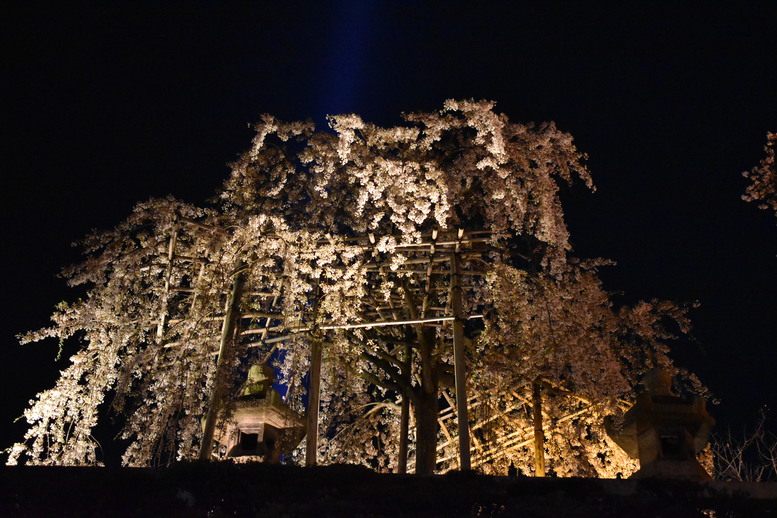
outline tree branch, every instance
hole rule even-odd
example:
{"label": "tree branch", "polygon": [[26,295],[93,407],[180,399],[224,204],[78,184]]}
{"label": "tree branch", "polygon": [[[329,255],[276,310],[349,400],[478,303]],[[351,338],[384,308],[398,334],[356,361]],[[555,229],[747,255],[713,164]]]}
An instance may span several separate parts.
{"label": "tree branch", "polygon": [[364,359],[382,370],[390,379],[395,388],[391,389],[403,394],[413,392],[413,388],[408,378],[402,375],[401,371],[396,370],[394,364],[390,362],[366,352],[363,352],[359,355]]}

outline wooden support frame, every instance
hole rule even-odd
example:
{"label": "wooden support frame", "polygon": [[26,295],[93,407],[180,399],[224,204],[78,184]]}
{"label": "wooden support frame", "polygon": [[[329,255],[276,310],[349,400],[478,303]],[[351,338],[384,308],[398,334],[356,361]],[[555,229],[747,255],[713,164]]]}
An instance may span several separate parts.
{"label": "wooden support frame", "polygon": [[[474,443],[471,450],[473,467],[481,466],[529,445],[533,450],[537,433],[532,413],[532,394],[534,384],[530,383],[521,389],[511,390],[506,393],[512,396],[512,403],[508,403],[505,409],[498,412],[487,421],[480,421],[470,429],[475,430],[499,418],[505,423],[505,429],[513,429],[509,433],[499,436],[486,443]],[[543,379],[540,384],[545,390],[552,391],[558,390],[559,394],[579,401],[581,408],[551,420],[546,418],[544,407],[540,410],[542,418],[540,422],[543,437],[555,426],[592,411],[594,406],[587,400],[565,390],[551,386]],[[439,444],[439,452],[447,452],[438,458],[438,463],[450,466],[457,463],[458,453],[451,448],[454,438],[444,433],[448,439]],[[453,401],[449,399],[450,407],[439,414],[441,426],[445,432],[455,418],[455,407]],[[512,413],[518,412],[524,409],[529,409],[529,425],[518,426],[511,416]],[[468,398],[468,403],[470,410],[486,404],[476,392]]]}
{"label": "wooden support frame", "polygon": [[[377,274],[388,281],[387,273],[415,279],[411,294],[419,303],[419,314],[411,319],[397,303],[396,297],[374,297],[380,291],[368,292],[367,297],[373,297],[373,310],[363,314],[363,322],[335,323],[322,322],[314,329],[317,333],[332,330],[405,326],[429,326],[446,327],[449,321],[453,330],[454,370],[456,382],[456,400],[464,403],[456,405],[461,470],[471,469],[471,462],[466,379],[466,363],[464,359],[464,320],[479,319],[484,315],[463,316],[461,279],[466,275],[484,276],[483,268],[472,269],[470,262],[464,270],[460,263],[480,258],[485,244],[491,241],[491,231],[467,231],[459,230],[433,230],[416,242],[397,243],[396,250],[407,258],[399,268],[388,263],[384,254],[378,253],[375,236],[361,236],[337,241],[348,246],[363,246],[365,253],[373,256],[365,266],[365,272],[371,275]],[[210,394],[200,452],[200,459],[211,459],[214,431],[225,390],[222,386],[230,344],[242,338],[242,347],[261,347],[275,344],[314,330],[308,318],[291,319],[277,310],[283,297],[282,288],[255,286],[243,291],[245,264],[241,262],[234,275],[231,292],[227,296],[224,315],[209,314],[200,316],[201,321],[222,321],[218,352],[207,353],[216,355],[216,378]],[[191,278],[201,278],[209,263],[197,250],[188,248],[187,231],[202,231],[211,232],[217,229],[180,217],[173,228],[168,242],[164,275],[164,291],[166,299],[176,293],[189,294],[178,298],[187,300],[190,314],[194,310],[200,294],[197,283],[174,286],[174,268],[192,269]],[[309,407],[308,411],[309,439],[314,446],[306,445],[306,463],[312,465],[316,463],[314,450],[317,446],[317,432],[322,340],[311,340],[311,381]],[[409,399],[401,404],[401,465],[407,466],[407,437],[410,424],[411,403]],[[167,337],[169,327],[183,321],[177,314],[164,308],[159,317],[157,335],[160,340]],[[245,308],[254,297],[272,297],[257,300],[257,307],[244,314],[240,314],[240,301],[246,295]],[[309,243],[311,247],[336,244],[330,235],[327,239]],[[163,345],[167,349],[183,345],[184,341],[173,339]],[[433,275],[450,283],[446,288],[444,282],[432,282]],[[385,308],[378,302],[385,299]],[[448,291],[447,302],[443,294]],[[264,236],[272,239],[272,233]]]}
{"label": "wooden support frame", "polygon": [[[440,414],[440,428],[446,437],[438,446],[447,453],[437,460],[464,470],[487,463],[506,453],[533,445],[537,475],[546,472],[542,447],[551,422],[543,412],[542,392],[555,393],[578,399],[586,408],[551,421],[555,424],[587,412],[589,405],[585,399],[554,386],[546,380],[537,379],[535,385],[529,384],[521,394],[514,393],[515,402],[482,422],[469,426],[469,412],[482,403],[476,394],[470,395],[467,385],[463,343],[464,320],[483,318],[483,314],[464,316],[461,284],[466,275],[483,275],[486,269],[473,263],[486,263],[484,252],[490,249],[490,231],[433,231],[423,236],[420,243],[399,243],[396,250],[408,258],[392,271],[385,255],[378,253],[374,236],[348,238],[343,241],[350,245],[363,246],[367,261],[364,272],[388,282],[391,274],[400,274],[401,278],[413,279],[412,296],[419,304],[417,318],[412,318],[401,308],[403,296],[393,293],[386,298],[381,290],[373,287],[362,300],[366,309],[361,315],[361,321],[344,323],[319,322],[316,331],[407,326],[450,326],[453,332],[455,399],[448,396],[450,408]],[[217,371],[222,372],[229,341],[242,338],[242,347],[265,347],[314,331],[308,315],[283,315],[280,309],[283,298],[283,286],[254,286],[235,295],[241,268],[237,270],[223,315],[210,314],[199,317],[204,321],[223,321],[219,350],[207,353],[217,355]],[[163,266],[164,297],[173,300],[174,293],[191,293],[184,298],[190,302],[189,312],[193,312],[199,296],[198,282],[176,287],[174,280],[180,278],[176,268],[188,269],[191,278],[201,278],[209,263],[186,246],[188,227],[212,230],[182,218],[172,228],[168,242],[160,241],[159,259]],[[321,341],[311,340],[311,372],[316,371],[318,376],[311,377],[311,397],[314,401],[308,412],[309,442],[306,446],[306,465],[316,465],[315,451],[318,445],[318,416],[320,400],[320,382],[323,336]],[[496,419],[507,420],[519,408],[531,409],[530,425],[484,443],[476,440],[472,432]],[[218,374],[211,394],[200,453],[201,458],[210,459],[213,433],[218,415],[218,406],[223,398],[217,381],[224,377]],[[411,421],[411,401],[403,399],[400,409],[400,446],[398,471],[405,472],[409,469],[407,436]],[[166,340],[181,319],[163,304],[159,314],[157,338]],[[243,294],[247,309],[251,300],[258,302],[252,311],[240,314],[238,305]],[[174,339],[163,344],[165,348],[177,347],[181,344]],[[452,421],[455,417],[458,430],[457,437]],[[320,245],[313,241],[311,248]]]}

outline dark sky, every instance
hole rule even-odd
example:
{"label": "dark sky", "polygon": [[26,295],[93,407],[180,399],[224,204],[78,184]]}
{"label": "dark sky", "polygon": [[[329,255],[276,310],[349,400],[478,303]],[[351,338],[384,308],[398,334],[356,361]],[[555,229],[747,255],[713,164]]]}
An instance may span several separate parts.
{"label": "dark sky", "polygon": [[169,194],[200,205],[214,193],[229,172],[225,164],[250,144],[249,124],[265,111],[284,119],[313,118],[320,126],[326,114],[355,112],[378,124],[398,124],[400,111],[437,110],[446,98],[489,98],[515,122],[554,120],[585,152],[598,189],[593,195],[580,186],[564,191],[565,209],[577,256],[611,258],[619,264],[603,273],[607,288],[628,300],[662,298],[702,304],[693,314],[696,341],[678,344],[674,354],[680,364],[698,373],[722,402],[711,409],[723,426],[739,427],[755,420],[760,405],[777,406],[774,376],[777,355],[777,217],[739,199],[747,184],[740,174],[762,160],[767,130],[777,131],[777,3],[687,3],[682,7],[645,5],[594,9],[570,3],[527,6],[512,2],[424,3],[392,2],[236,4],[244,7],[219,8],[220,3],[200,1],[160,6],[135,2],[77,8],[38,2],[5,2],[0,9],[2,160],[2,294],[0,298],[0,394],[0,449],[19,439],[25,426],[11,423],[37,391],[51,387],[67,359],[56,362],[57,343],[18,346],[14,334],[46,325],[55,302],[79,296],[56,277],[61,267],[79,260],[78,250],[69,246],[93,228],[109,228],[124,218],[137,201]]}

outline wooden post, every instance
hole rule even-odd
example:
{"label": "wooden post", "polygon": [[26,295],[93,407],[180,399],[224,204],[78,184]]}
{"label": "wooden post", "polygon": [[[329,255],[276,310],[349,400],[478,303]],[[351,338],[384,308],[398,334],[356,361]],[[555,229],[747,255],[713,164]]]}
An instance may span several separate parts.
{"label": "wooden post", "polygon": [[545,477],[544,441],[544,435],[542,419],[542,406],[541,387],[540,382],[536,381],[532,383],[532,407],[534,431],[535,470],[536,477]]}
{"label": "wooden post", "polygon": [[398,468],[397,470],[399,474],[407,474],[407,461],[409,426],[410,403],[407,397],[403,396],[401,405],[400,426],[399,451],[398,454]]}
{"label": "wooden post", "polygon": [[[465,471],[471,470],[470,445],[468,418],[465,362],[461,288],[460,281],[460,270],[458,250],[452,253],[451,260],[451,305],[454,319],[452,325],[453,329],[454,365],[459,446],[460,464],[460,470]],[[463,232],[459,230],[459,238]]]}
{"label": "wooden post", "polygon": [[322,344],[320,338],[314,338],[311,345],[312,353],[310,372],[307,415],[306,459],[306,466],[315,466],[317,462],[316,456],[318,433],[318,420],[320,401],[320,387],[322,355]]}
{"label": "wooden post", "polygon": [[[311,337],[311,356],[308,392],[306,447],[305,466],[315,466],[317,462],[318,429],[320,404],[320,390],[322,355],[322,338],[318,330],[314,327]],[[320,294],[319,286],[317,278],[314,289],[313,325],[317,326]],[[327,236],[331,241],[331,237]]]}
{"label": "wooden post", "polygon": [[174,226],[168,246],[167,264],[164,281],[165,283],[164,287],[163,306],[161,310],[159,323],[158,323],[156,336],[159,343],[161,343],[163,338],[168,315],[167,308],[170,290],[174,256],[177,242],[178,229]]}
{"label": "wooden post", "polygon": [[208,406],[202,440],[199,452],[199,460],[204,461],[210,460],[212,452],[212,446],[218,412],[226,388],[225,379],[230,361],[226,354],[228,346],[234,337],[234,333],[239,317],[239,308],[244,282],[244,264],[241,260],[234,275],[233,284],[223,321],[216,370]]}

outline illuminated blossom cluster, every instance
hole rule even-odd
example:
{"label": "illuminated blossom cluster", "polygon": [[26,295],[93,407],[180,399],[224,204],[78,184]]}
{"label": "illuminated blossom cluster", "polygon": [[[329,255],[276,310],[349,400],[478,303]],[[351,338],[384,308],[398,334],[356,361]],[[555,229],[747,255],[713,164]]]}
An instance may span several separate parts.
{"label": "illuminated blossom cluster", "polygon": [[[316,131],[311,122],[284,122],[266,114],[255,126],[256,135],[250,148],[235,160],[215,206],[201,209],[172,199],[150,200],[113,230],[92,235],[85,242],[86,261],[67,271],[71,284],[89,287],[86,299],[56,308],[53,327],[26,334],[24,341],[77,338],[84,344],[53,388],[38,395],[25,415],[31,426],[23,442],[14,447],[10,460],[69,465],[98,463],[92,432],[106,392],[114,391],[113,411],[125,418],[122,436],[129,444],[122,461],[129,466],[159,465],[197,457],[209,395],[217,387],[226,387],[222,415],[229,415],[230,395],[241,383],[249,362],[272,361],[287,391],[286,404],[303,413],[312,342],[320,343],[323,351],[320,458],[325,462],[360,462],[382,471],[396,470],[402,405],[411,405],[409,454],[419,473],[436,469],[441,395],[447,402],[452,386],[452,327],[449,321],[427,317],[450,313],[454,249],[460,261],[463,313],[481,316],[466,326],[467,372],[473,394],[484,398],[543,380],[576,396],[548,406],[549,415],[568,415],[583,398],[589,409],[574,420],[562,420],[547,441],[549,459],[575,455],[584,460],[556,470],[563,475],[613,476],[629,466],[601,431],[601,418],[621,411],[618,401],[630,396],[642,372],[655,365],[671,366],[667,343],[674,336],[667,321],[688,325],[683,309],[667,303],[647,302],[628,308],[614,308],[597,275],[598,263],[573,260],[558,193],[560,184],[579,178],[592,189],[591,179],[571,138],[551,124],[518,124],[495,112],[492,101],[449,101],[437,112],[404,114],[405,124],[384,129],[351,114],[329,117],[329,131]],[[217,369],[221,328],[230,292],[238,277],[243,279],[239,326],[224,353],[224,369]],[[414,323],[376,327],[351,325],[378,320]],[[528,462],[517,450],[508,457],[530,473]],[[506,456],[481,469],[503,469]]]}
{"label": "illuminated blossom cluster", "polygon": [[777,163],[775,160],[775,151],[777,140],[777,133],[770,133],[767,133],[767,143],[764,149],[767,156],[758,165],[750,171],[742,174],[751,181],[743,197],[744,200],[758,203],[759,208],[773,210],[777,213]]}

